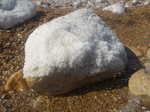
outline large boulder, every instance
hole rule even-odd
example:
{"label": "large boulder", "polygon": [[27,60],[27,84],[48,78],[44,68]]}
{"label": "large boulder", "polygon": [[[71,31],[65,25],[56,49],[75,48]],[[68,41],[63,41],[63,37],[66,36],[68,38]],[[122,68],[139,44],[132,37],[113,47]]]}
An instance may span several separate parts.
{"label": "large boulder", "polygon": [[0,28],[5,29],[10,28],[18,24],[23,22],[28,19],[32,18],[36,13],[36,9],[34,4],[29,0],[1,0],[0,3]]}
{"label": "large boulder", "polygon": [[40,92],[49,92],[49,94],[58,94],[67,92],[73,89],[81,86],[85,84],[110,78],[114,76],[116,72],[120,72],[126,67],[127,59],[125,49],[123,45],[116,36],[110,29],[92,10],[88,9],[80,9],[67,15],[53,20],[40,26],[30,35],[25,44],[25,61],[23,69],[24,78],[26,79],[29,85],[33,85],[31,87]]}

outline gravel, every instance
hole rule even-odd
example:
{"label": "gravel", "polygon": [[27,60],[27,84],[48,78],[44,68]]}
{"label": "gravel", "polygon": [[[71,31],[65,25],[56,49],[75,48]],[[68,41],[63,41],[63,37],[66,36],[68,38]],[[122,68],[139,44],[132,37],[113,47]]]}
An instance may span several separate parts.
{"label": "gravel", "polygon": [[[134,73],[137,67],[139,67],[139,63],[135,62],[126,70],[124,74],[119,74],[123,77],[114,78],[110,80],[96,83],[97,84],[88,85],[82,88],[77,89],[70,93],[63,96],[51,97],[43,96],[38,94],[33,91],[19,92],[12,91],[8,92],[0,91],[0,112],[61,112],[115,112],[119,109],[125,107],[128,102],[128,86],[127,88],[128,79],[132,73]],[[17,71],[22,68],[24,60],[24,44],[30,33],[38,26],[52,19],[66,14],[73,9],[51,9],[39,8],[39,12],[38,16],[27,22],[21,25],[19,25],[12,29],[6,30],[0,30],[0,83],[2,88],[3,86],[9,76],[13,73]],[[142,43],[150,40],[150,34],[149,30],[150,26],[150,11],[149,13],[150,7],[148,6],[146,7],[137,7],[127,10],[127,13],[120,15],[113,14],[108,12],[104,12],[100,10],[97,10],[96,13],[104,19],[108,25],[112,28],[114,32],[116,32],[121,41],[127,46],[132,46],[136,47]],[[140,47],[144,47],[148,44],[140,46]],[[140,59],[144,60],[145,56]],[[136,112],[142,112],[141,110]]]}
{"label": "gravel", "polygon": [[[40,5],[44,7],[57,8],[79,8],[86,7],[99,8],[103,8],[113,4],[119,1],[122,1],[120,0],[32,0],[38,5]],[[122,0],[125,1],[127,5],[125,6],[130,7],[140,5],[150,5],[150,0]]]}

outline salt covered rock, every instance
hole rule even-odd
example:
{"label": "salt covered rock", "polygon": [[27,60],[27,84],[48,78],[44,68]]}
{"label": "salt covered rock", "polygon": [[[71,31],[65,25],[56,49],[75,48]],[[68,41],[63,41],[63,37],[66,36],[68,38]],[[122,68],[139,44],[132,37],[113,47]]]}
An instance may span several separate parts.
{"label": "salt covered rock", "polygon": [[148,0],[143,3],[145,5],[150,5],[150,0]]}
{"label": "salt covered rock", "polygon": [[47,92],[50,94],[58,94],[67,92],[75,88],[77,88],[87,83],[104,80],[113,77],[114,73],[122,71],[125,67],[127,62],[127,58],[125,50],[123,45],[112,31],[105,24],[92,10],[88,9],[80,9],[67,15],[53,20],[40,26],[30,35],[25,44],[25,61],[23,69],[24,78],[25,78],[30,86],[31,87],[40,92]]}
{"label": "salt covered rock", "polygon": [[15,7],[16,1],[17,0],[1,0],[0,3],[0,9],[9,10],[13,9]]}
{"label": "salt covered rock", "polygon": [[0,3],[0,28],[1,28],[5,29],[10,28],[18,24],[23,22],[28,19],[34,16],[36,13],[35,5],[29,0],[1,0]]}
{"label": "salt covered rock", "polygon": [[139,0],[133,0],[132,2],[133,4],[137,4],[141,1]]}
{"label": "salt covered rock", "polygon": [[129,8],[133,7],[133,3],[130,1],[129,1],[125,3],[125,8]]}
{"label": "salt covered rock", "polygon": [[108,6],[102,9],[105,11],[110,11],[114,13],[121,14],[125,12],[125,4],[122,0],[121,2],[116,3],[112,5]]}

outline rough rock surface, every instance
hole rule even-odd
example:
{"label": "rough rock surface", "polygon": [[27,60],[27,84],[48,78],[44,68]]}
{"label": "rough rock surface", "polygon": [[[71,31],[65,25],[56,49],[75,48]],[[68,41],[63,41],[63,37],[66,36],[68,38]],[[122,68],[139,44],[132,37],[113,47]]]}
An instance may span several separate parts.
{"label": "rough rock surface", "polygon": [[112,73],[121,71],[125,68],[127,61],[126,53],[123,45],[118,39],[99,17],[90,9],[80,9],[66,16],[60,17],[38,27],[29,37],[25,45],[25,62],[23,70],[24,74],[24,78],[36,78],[35,83],[39,81],[39,86],[37,83],[37,88],[41,87],[42,89],[48,88],[50,93],[56,93],[65,92],[82,85],[88,82],[94,82],[97,80],[103,80],[107,78],[113,77]]}
{"label": "rough rock surface", "polygon": [[0,3],[0,9],[9,10],[13,9],[15,7],[16,1],[17,0],[1,0]]}
{"label": "rough rock surface", "polygon": [[35,5],[29,0],[1,0],[0,3],[0,28],[1,28],[5,29],[10,28],[18,24],[23,22],[28,19],[34,16],[36,13]]}

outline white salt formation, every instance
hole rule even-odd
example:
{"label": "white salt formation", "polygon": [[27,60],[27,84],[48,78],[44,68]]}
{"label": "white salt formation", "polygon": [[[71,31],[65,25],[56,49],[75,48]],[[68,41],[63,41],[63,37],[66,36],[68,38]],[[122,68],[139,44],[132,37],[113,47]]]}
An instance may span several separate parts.
{"label": "white salt formation", "polygon": [[144,2],[143,5],[150,5],[150,0],[148,0]]}
{"label": "white salt formation", "polygon": [[0,28],[1,28],[5,29],[10,28],[18,24],[23,22],[28,19],[34,16],[36,13],[35,5],[29,0],[1,0],[0,3]]}
{"label": "white salt formation", "polygon": [[110,11],[114,13],[121,14],[125,12],[125,4],[122,0],[121,2],[119,2],[104,8],[103,10],[106,11]]}
{"label": "white salt formation", "polygon": [[105,24],[92,10],[88,9],[81,9],[64,16],[60,17],[40,26],[31,34],[26,42],[25,47],[25,61],[23,71],[25,80],[26,78],[35,90],[42,92],[45,91],[50,93],[48,94],[58,94],[67,92],[73,89],[81,86],[87,83],[98,81],[113,77],[113,73],[122,71],[125,67],[127,62],[127,58],[125,50],[123,45],[116,36]]}

